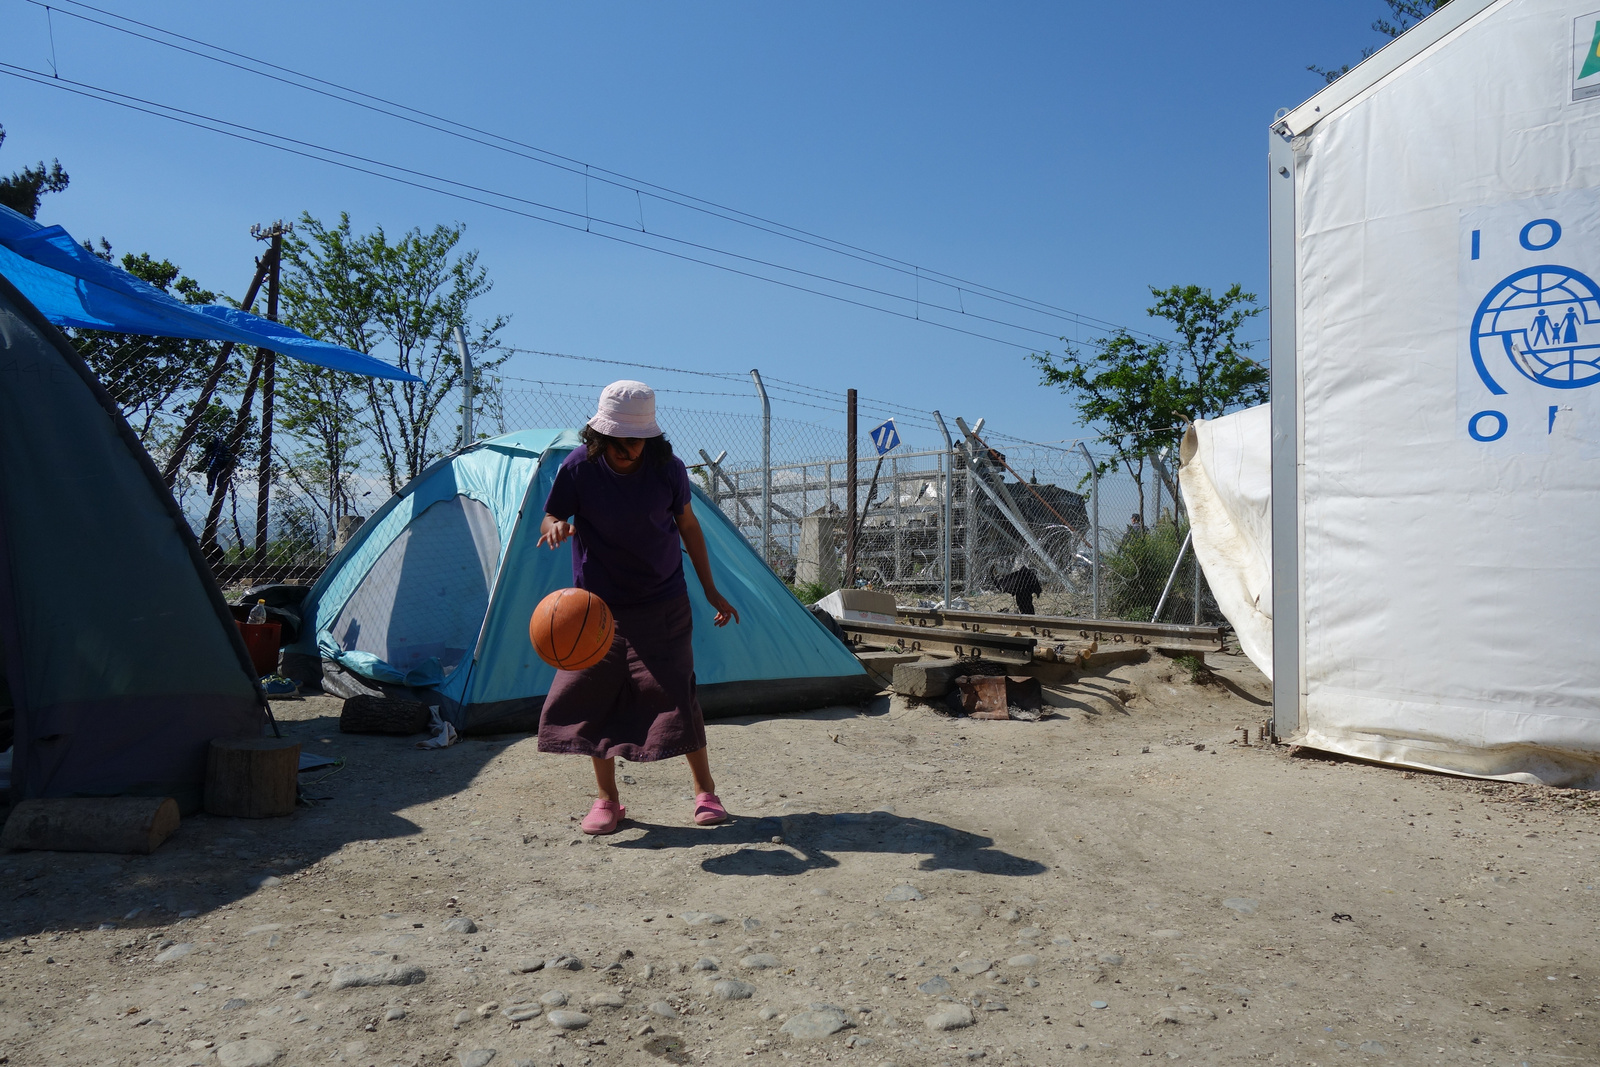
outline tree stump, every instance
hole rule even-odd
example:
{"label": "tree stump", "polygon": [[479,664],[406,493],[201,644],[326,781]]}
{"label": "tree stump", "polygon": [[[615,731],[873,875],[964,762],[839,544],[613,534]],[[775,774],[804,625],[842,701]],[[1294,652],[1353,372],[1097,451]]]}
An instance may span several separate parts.
{"label": "tree stump", "polygon": [[204,806],[209,814],[233,817],[264,818],[291,814],[295,808],[299,765],[300,743],[285,739],[269,738],[214,739],[209,747]]}
{"label": "tree stump", "polygon": [[177,803],[172,798],[150,797],[117,797],[109,798],[36,799],[18,802],[0,833],[0,848],[140,854],[150,854],[177,829],[180,819]]}

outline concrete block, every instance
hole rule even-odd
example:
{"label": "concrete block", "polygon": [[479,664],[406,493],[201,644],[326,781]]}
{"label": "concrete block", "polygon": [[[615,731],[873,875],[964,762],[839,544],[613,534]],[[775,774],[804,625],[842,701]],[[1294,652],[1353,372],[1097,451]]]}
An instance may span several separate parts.
{"label": "concrete block", "polygon": [[883,688],[893,688],[894,669],[899,665],[919,661],[923,656],[919,653],[906,653],[891,651],[867,651],[857,653],[857,657],[866,669],[869,675]]}
{"label": "concrete block", "polygon": [[1013,667],[1008,664],[1007,669],[1015,674],[1029,676],[1038,680],[1042,686],[1053,687],[1070,684],[1076,677],[1077,658],[1064,661],[1049,661],[1037,658],[1030,663]]}
{"label": "concrete block", "polygon": [[950,660],[924,660],[899,664],[893,668],[893,691],[902,695],[923,700],[934,700],[945,696],[950,693],[954,685],[954,679],[969,672],[971,666]]}

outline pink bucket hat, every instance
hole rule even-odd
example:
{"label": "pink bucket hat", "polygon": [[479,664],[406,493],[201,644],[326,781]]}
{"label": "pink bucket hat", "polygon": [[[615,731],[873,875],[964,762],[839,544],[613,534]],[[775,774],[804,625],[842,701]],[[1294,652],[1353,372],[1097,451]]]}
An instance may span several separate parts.
{"label": "pink bucket hat", "polygon": [[589,421],[588,425],[597,432],[614,437],[650,438],[663,435],[655,417],[656,404],[654,391],[642,382],[630,380],[621,380],[608,385],[601,393],[597,412]]}

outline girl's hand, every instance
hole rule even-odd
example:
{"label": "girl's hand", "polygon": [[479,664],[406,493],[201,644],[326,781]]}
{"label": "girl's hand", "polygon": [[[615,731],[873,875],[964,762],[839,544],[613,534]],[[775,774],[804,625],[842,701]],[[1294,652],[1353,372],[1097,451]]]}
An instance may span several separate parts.
{"label": "girl's hand", "polygon": [[714,625],[718,627],[725,626],[730,619],[737,624],[739,620],[738,612],[721,594],[714,590],[709,590],[706,595],[708,601],[716,610]]}
{"label": "girl's hand", "polygon": [[541,535],[537,543],[539,545],[546,545],[553,550],[566,540],[573,536],[575,529],[572,524],[546,513],[541,523]]}

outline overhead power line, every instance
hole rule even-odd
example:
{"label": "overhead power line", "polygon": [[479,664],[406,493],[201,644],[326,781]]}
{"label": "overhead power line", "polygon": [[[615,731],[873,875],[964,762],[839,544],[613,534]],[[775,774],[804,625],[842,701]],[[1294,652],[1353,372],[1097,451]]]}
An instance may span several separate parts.
{"label": "overhead power line", "polygon": [[[756,280],[1024,351],[1035,352],[1038,348],[909,312],[901,311],[644,242],[613,232],[606,232],[482,198],[492,196],[565,215],[576,215],[567,210],[408,168],[277,134],[83,82],[54,77],[32,69],[0,62],[0,73],[73,94],[404,185],[579,232]],[[900,300],[908,299],[843,280],[812,273],[665,235],[644,233],[650,237],[851,288]],[[431,180],[482,194],[478,196],[426,184]],[[629,232],[638,232],[603,219],[590,217],[589,221]],[[1044,332],[1000,320],[989,320],[1004,326],[1033,333]],[[921,304],[922,309],[935,309],[935,305]]]}
{"label": "overhead power line", "polygon": [[[957,308],[922,300],[920,292],[911,298],[832,278],[826,280],[894,299],[1053,338],[1060,335],[966,310],[963,295],[976,296],[1099,331],[1118,331],[1127,327],[968,279],[936,270],[612,170],[254,56],[77,0],[28,0],[34,4],[110,30],[203,59],[563,171],[655,199],[906,276],[920,282],[928,281],[956,290]],[[821,278],[806,271],[757,260],[765,266]],[[750,259],[728,251],[681,242],[721,254]],[[588,215],[541,204],[546,209],[584,217]],[[1142,331],[1127,331],[1141,336],[1155,337]],[[106,17],[98,19],[84,10]]]}

